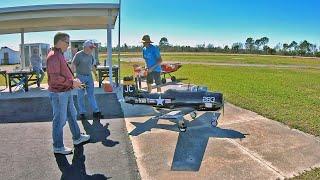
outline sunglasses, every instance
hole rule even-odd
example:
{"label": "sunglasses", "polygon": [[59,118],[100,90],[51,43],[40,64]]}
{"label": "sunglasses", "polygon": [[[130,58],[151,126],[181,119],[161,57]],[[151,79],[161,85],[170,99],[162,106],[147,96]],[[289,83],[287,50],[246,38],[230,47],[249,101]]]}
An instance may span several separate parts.
{"label": "sunglasses", "polygon": [[71,43],[70,42],[65,40],[61,40],[67,44]]}

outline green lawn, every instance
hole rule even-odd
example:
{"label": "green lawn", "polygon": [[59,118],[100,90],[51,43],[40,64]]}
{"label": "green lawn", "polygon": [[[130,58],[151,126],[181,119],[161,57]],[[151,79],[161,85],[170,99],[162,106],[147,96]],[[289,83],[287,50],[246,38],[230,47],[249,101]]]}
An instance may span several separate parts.
{"label": "green lawn", "polygon": [[299,176],[292,178],[292,180],[319,180],[320,178],[320,168],[317,168],[312,170],[308,172],[306,172],[304,173]]}
{"label": "green lawn", "polygon": [[173,61],[178,61],[199,62],[206,62],[225,63],[246,64],[263,64],[284,65],[320,65],[320,59],[297,58],[288,57],[276,56],[271,56],[249,55],[234,55],[212,54],[179,54],[175,55],[171,54],[164,54],[163,57],[164,60]]}
{"label": "green lawn", "polygon": [[[162,57],[164,61],[168,61],[191,62],[202,62],[223,63],[246,64],[255,64],[290,65],[295,65],[316,66],[320,66],[320,58],[308,58],[284,56],[257,55],[253,55],[231,54],[205,53],[162,53]],[[122,53],[120,58],[141,58],[141,53]],[[105,59],[105,54],[101,56]]]}
{"label": "green lawn", "polygon": [[320,132],[320,74],[319,70],[307,69],[276,69],[268,68],[246,67],[235,67],[192,65],[184,65],[181,69],[174,74],[179,78],[188,78],[188,80],[183,80],[184,83],[191,83],[208,86],[210,90],[217,90],[223,92],[227,101],[244,108],[249,109],[264,116],[284,123],[294,128],[319,136]]}
{"label": "green lawn", "polygon": [[[178,71],[175,74],[178,79],[182,79],[182,82],[208,86],[210,90],[215,90],[223,92],[227,101],[234,104],[258,113],[264,116],[284,123],[293,128],[296,128],[308,133],[318,136],[320,135],[320,71],[312,69],[280,69],[253,67],[208,66],[199,65],[183,65],[183,67]],[[132,63],[122,63],[122,67],[121,76],[132,74]]]}

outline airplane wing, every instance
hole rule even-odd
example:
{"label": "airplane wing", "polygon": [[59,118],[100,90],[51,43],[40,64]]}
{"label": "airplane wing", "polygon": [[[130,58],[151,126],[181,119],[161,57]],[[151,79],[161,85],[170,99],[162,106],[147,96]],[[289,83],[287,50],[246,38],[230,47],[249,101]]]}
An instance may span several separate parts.
{"label": "airplane wing", "polygon": [[199,132],[190,130],[184,133],[179,133],[178,141],[177,142],[175,151],[171,168],[171,170],[176,171],[198,171],[200,168],[202,161],[207,145],[209,137],[207,136],[202,136]]}

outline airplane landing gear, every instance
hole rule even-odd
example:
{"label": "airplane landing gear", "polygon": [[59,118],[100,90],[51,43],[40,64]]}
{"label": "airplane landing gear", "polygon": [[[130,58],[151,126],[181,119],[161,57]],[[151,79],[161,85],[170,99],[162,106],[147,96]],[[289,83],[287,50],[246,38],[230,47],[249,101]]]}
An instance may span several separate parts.
{"label": "airplane landing gear", "polygon": [[218,123],[218,119],[215,113],[213,113],[211,121],[211,125],[214,127],[217,127]]}
{"label": "airplane landing gear", "polygon": [[197,113],[195,112],[191,112],[190,115],[192,119],[195,119],[197,117]]}
{"label": "airplane landing gear", "polygon": [[166,79],[164,78],[162,78],[161,82],[163,83],[161,84],[166,84]]}
{"label": "airplane landing gear", "polygon": [[211,124],[213,127],[217,127],[218,123],[219,122],[215,119],[214,118],[211,122]]}
{"label": "airplane landing gear", "polygon": [[184,121],[185,120],[180,120],[178,124],[178,125],[180,132],[186,132],[186,129],[187,127]]}
{"label": "airplane landing gear", "polygon": [[175,76],[171,76],[171,80],[172,82],[176,82],[176,77]]}

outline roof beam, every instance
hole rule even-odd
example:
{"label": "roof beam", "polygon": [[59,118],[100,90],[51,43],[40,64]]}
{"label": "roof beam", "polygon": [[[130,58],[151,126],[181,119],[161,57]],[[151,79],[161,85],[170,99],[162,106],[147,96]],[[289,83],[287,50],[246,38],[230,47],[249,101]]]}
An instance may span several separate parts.
{"label": "roof beam", "polygon": [[114,4],[100,3],[98,4],[79,4],[51,5],[29,6],[16,7],[8,8],[4,8],[0,9],[0,34],[21,33],[21,29],[24,29],[24,32],[55,31],[58,30],[69,30],[92,29],[104,29],[108,26],[112,29],[114,28],[117,17],[119,13],[120,4]]}

